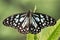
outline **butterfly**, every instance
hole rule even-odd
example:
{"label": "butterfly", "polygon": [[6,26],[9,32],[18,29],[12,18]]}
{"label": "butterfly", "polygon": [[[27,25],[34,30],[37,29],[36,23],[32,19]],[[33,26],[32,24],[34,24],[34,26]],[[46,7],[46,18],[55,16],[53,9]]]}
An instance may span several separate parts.
{"label": "butterfly", "polygon": [[26,12],[17,14],[15,14],[6,18],[3,22],[4,25],[7,26],[16,28],[20,33],[26,34],[31,33],[32,34],[36,34],[40,32],[41,30],[42,29],[46,27],[55,25],[56,24],[56,20],[48,15],[36,12],[34,13],[30,11]]}

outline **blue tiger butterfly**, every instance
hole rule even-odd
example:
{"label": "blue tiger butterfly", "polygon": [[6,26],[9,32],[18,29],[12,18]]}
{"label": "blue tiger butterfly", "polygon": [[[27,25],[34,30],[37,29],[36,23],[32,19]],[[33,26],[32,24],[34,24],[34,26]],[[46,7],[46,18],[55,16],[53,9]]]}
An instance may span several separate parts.
{"label": "blue tiger butterfly", "polygon": [[34,12],[36,13],[34,13],[30,11],[22,13],[21,13],[10,16],[6,18],[3,22],[4,25],[7,26],[13,27],[17,29],[18,29],[19,32],[24,34],[33,33],[31,34],[36,34],[40,32],[42,28],[46,28],[44,27],[48,26],[46,27],[51,26],[55,24],[56,24],[56,20],[53,18],[45,14]]}

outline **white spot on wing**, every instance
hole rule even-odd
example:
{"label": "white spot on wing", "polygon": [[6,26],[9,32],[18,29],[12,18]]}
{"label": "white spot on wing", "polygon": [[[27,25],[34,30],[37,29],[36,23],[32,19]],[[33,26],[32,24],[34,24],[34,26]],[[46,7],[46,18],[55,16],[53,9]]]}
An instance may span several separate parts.
{"label": "white spot on wing", "polygon": [[19,18],[19,15],[17,15],[16,18]]}
{"label": "white spot on wing", "polygon": [[37,29],[36,31],[38,31]]}
{"label": "white spot on wing", "polygon": [[12,22],[9,23],[12,25]]}
{"label": "white spot on wing", "polygon": [[26,29],[29,30],[29,28]]}
{"label": "white spot on wing", "polygon": [[38,29],[40,29],[39,26]]}
{"label": "white spot on wing", "polygon": [[16,23],[18,23],[18,19],[17,18]]}
{"label": "white spot on wing", "polygon": [[53,23],[53,21],[50,22]]}
{"label": "white spot on wing", "polygon": [[54,19],[50,18],[51,21]]}
{"label": "white spot on wing", "polygon": [[43,17],[40,13],[40,17],[43,18]]}
{"label": "white spot on wing", "polygon": [[42,22],[38,23],[41,24],[41,23]]}
{"label": "white spot on wing", "polygon": [[11,17],[10,21],[14,20],[12,19]]}
{"label": "white spot on wing", "polygon": [[48,16],[46,15],[47,20],[48,18]]}
{"label": "white spot on wing", "polygon": [[35,32],[35,29],[34,30]]}
{"label": "white spot on wing", "polygon": [[33,18],[32,16],[32,23],[35,28],[37,27],[37,24]]}
{"label": "white spot on wing", "polygon": [[26,18],[22,24],[23,29],[28,23],[29,22],[27,16]]}
{"label": "white spot on wing", "polygon": [[42,18],[41,20],[42,24],[44,21]]}
{"label": "white spot on wing", "polygon": [[19,24],[17,27],[19,28]]}
{"label": "white spot on wing", "polygon": [[20,23],[17,24],[20,25]]}
{"label": "white spot on wing", "polygon": [[19,29],[22,29],[20,26]]}
{"label": "white spot on wing", "polygon": [[11,20],[13,17],[14,16],[11,16]]}
{"label": "white spot on wing", "polygon": [[16,19],[14,19],[16,23],[18,23],[18,19],[14,18]]}
{"label": "white spot on wing", "polygon": [[7,20],[7,25],[9,23]]}
{"label": "white spot on wing", "polygon": [[22,29],[21,31],[23,31]]}
{"label": "white spot on wing", "polygon": [[47,25],[45,24],[47,23],[43,23],[43,26]]}
{"label": "white spot on wing", "polygon": [[18,26],[14,23],[13,24],[14,26]]}
{"label": "white spot on wing", "polygon": [[41,18],[44,20],[45,20],[45,18]]}
{"label": "white spot on wing", "polygon": [[22,22],[23,21],[25,17],[21,17],[23,18],[20,18],[20,22]]}
{"label": "white spot on wing", "polygon": [[33,28],[30,29],[33,30]]}
{"label": "white spot on wing", "polygon": [[35,19],[39,22],[40,20],[37,16]]}
{"label": "white spot on wing", "polygon": [[6,19],[9,20],[9,18]]}

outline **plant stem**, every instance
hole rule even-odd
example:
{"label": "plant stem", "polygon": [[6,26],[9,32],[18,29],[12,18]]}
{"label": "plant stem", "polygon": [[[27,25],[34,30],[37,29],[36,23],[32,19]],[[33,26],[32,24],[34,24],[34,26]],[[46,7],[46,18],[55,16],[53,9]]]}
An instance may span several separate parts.
{"label": "plant stem", "polygon": [[34,34],[34,40],[38,40],[37,35],[38,34]]}

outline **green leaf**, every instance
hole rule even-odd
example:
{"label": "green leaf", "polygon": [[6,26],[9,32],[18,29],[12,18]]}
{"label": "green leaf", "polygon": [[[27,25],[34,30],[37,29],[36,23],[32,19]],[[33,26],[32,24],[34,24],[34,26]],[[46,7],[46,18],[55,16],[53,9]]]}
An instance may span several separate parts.
{"label": "green leaf", "polygon": [[34,40],[34,34],[29,34],[31,33],[27,34],[26,39],[27,40]]}
{"label": "green leaf", "polygon": [[37,34],[33,34],[29,33],[28,35],[27,33],[26,40],[40,40],[37,38]]}
{"label": "green leaf", "polygon": [[60,20],[58,20],[56,25],[53,27],[57,27],[56,28],[49,37],[48,40],[58,40],[58,39],[60,36]]}

